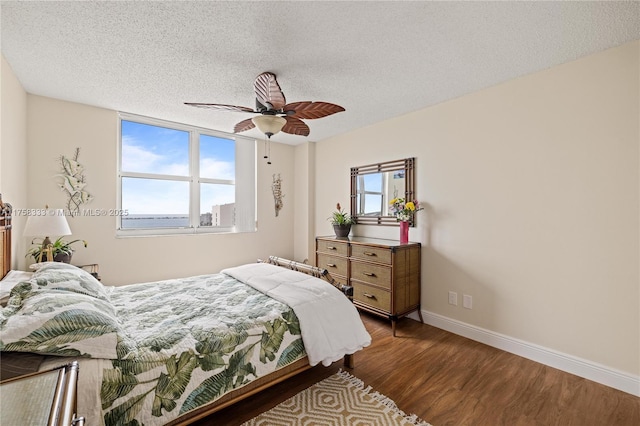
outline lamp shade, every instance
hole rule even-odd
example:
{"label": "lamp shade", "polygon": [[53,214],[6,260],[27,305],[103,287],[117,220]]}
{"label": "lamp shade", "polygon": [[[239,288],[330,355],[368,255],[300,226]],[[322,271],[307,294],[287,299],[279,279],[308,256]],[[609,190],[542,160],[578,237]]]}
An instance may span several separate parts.
{"label": "lamp shade", "polygon": [[260,115],[252,118],[252,122],[256,125],[261,132],[269,136],[280,132],[286,123],[286,119],[285,118],[273,115]]}
{"label": "lamp shade", "polygon": [[24,236],[41,237],[58,236],[71,235],[72,233],[65,216],[63,209],[48,209],[46,215],[36,216],[28,216],[23,234]]}

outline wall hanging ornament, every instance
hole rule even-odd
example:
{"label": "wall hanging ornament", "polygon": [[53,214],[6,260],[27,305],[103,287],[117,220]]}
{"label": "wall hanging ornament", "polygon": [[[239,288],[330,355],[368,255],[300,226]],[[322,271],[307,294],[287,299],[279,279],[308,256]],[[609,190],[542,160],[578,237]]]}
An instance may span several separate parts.
{"label": "wall hanging ornament", "polygon": [[275,174],[273,174],[272,192],[274,197],[275,207],[275,216],[278,217],[279,213],[283,206],[283,202],[282,200],[283,196],[281,186],[282,180],[279,173],[277,179]]}
{"label": "wall hanging ornament", "polygon": [[74,216],[79,214],[80,206],[93,200],[93,196],[84,190],[86,183],[84,173],[84,167],[78,162],[79,152],[80,148],[76,148],[73,158],[71,158],[61,155],[59,160],[61,165],[62,173],[55,176],[62,179],[58,185],[61,190],[67,194],[67,209],[69,214]]}

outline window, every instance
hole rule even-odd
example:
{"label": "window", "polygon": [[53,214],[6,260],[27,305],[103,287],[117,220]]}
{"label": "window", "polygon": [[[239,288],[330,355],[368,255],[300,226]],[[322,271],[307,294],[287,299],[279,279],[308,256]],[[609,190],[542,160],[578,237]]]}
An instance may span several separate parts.
{"label": "window", "polygon": [[386,181],[387,177],[388,177],[386,173],[376,173],[372,174],[364,174],[358,176],[357,191],[357,203],[358,215],[368,215],[381,216],[385,211],[385,203],[387,202],[384,198],[383,188],[387,186]]}
{"label": "window", "polygon": [[119,186],[118,226],[118,235],[149,235],[210,232],[255,232],[255,140],[210,130],[121,113],[120,117]]}

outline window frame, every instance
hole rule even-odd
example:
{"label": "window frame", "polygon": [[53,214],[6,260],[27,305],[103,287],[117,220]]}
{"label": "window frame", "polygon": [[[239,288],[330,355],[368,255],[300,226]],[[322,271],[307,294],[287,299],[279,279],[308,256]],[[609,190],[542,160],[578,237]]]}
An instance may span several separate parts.
{"label": "window frame", "polygon": [[[209,234],[257,232],[257,162],[256,158],[257,144],[256,139],[215,130],[123,112],[118,112],[117,170],[116,211],[123,211],[122,200],[122,186],[123,178],[135,178],[154,179],[189,183],[189,225],[184,227],[136,228],[122,228],[122,215],[116,215],[116,236],[120,237]],[[142,124],[187,132],[189,136],[188,158],[189,172],[188,176],[172,175],[138,172],[128,172],[122,170],[122,121],[130,121]],[[242,189],[251,188],[250,201],[246,195],[242,197],[247,206],[241,206],[250,212],[249,216],[253,226],[246,225],[238,231],[237,226],[225,227],[200,226],[200,184],[233,184],[236,196],[234,202],[238,205],[238,178],[239,172],[243,175]],[[235,180],[200,177],[200,135],[229,139],[235,141]]]}

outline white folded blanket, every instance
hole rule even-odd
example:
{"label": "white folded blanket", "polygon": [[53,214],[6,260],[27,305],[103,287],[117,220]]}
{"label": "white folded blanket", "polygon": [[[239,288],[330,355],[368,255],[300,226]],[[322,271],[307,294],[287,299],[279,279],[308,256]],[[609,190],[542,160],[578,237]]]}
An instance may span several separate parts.
{"label": "white folded blanket", "polygon": [[348,354],[352,354],[357,351],[370,345],[371,339],[363,324],[355,307],[337,288],[327,282],[303,273],[264,263],[256,263],[225,269],[222,272],[291,307],[299,319],[303,341],[311,366],[321,363],[326,366]]}

